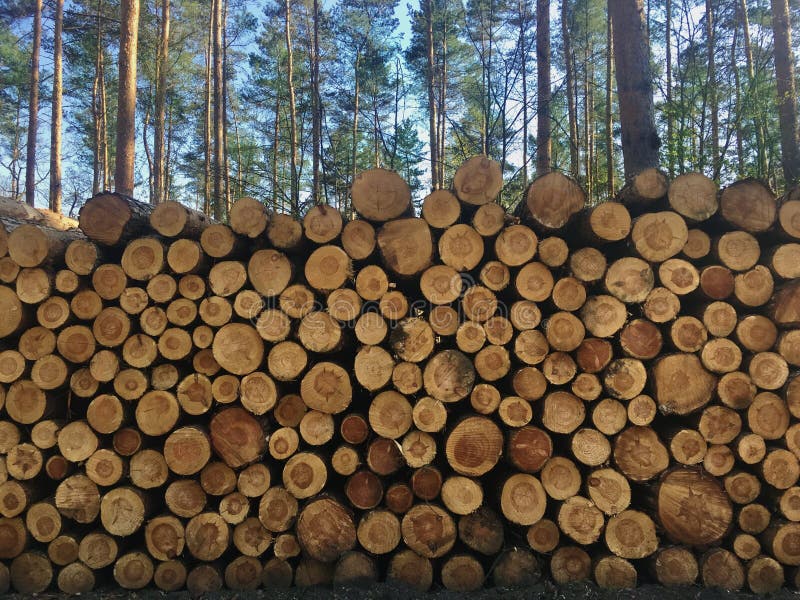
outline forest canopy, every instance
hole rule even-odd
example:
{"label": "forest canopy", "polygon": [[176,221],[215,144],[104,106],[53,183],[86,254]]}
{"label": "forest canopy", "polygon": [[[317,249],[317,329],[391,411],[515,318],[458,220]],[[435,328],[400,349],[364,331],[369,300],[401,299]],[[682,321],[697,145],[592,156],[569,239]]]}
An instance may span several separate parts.
{"label": "forest canopy", "polygon": [[[449,186],[455,168],[471,155],[486,154],[500,163],[505,181],[500,202],[513,206],[534,176],[553,168],[575,177],[595,202],[614,196],[624,182],[621,116],[609,5],[640,7],[650,78],[658,165],[671,176],[695,170],[724,183],[743,176],[763,179],[778,192],[795,182],[781,161],[797,150],[797,127],[796,62],[800,10],[793,10],[784,24],[776,17],[787,0],[611,0],[535,0],[329,0],[153,0],[133,3],[128,0],[7,1],[0,10],[0,195],[73,214],[91,194],[116,187],[117,127],[131,129],[134,197],[151,202],[177,200],[223,218],[232,199],[251,195],[277,210],[299,214],[314,203],[328,203],[347,211],[349,189],[358,171],[378,167],[396,170],[409,182],[417,201],[433,189]],[[125,9],[138,5],[134,125],[118,121],[120,39]],[[794,118],[793,132],[786,133],[786,119]],[[789,67],[793,88],[783,75]]]}

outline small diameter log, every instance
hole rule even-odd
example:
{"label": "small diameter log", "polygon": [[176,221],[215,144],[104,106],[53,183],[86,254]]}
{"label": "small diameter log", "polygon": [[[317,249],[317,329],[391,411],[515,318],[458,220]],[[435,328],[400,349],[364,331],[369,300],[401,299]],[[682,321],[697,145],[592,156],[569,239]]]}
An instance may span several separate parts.
{"label": "small diameter log", "polygon": [[626,238],[631,228],[631,218],[628,209],[622,204],[618,202],[603,202],[588,210],[583,220],[582,231],[589,241],[602,244],[604,243],[620,241]]}
{"label": "small diameter log", "polygon": [[[343,286],[344,282],[352,275],[350,258],[345,252],[336,246],[326,245],[315,250],[306,261],[304,271],[306,280],[311,287],[322,292],[328,292]],[[267,279],[264,284],[259,285],[252,279],[254,274],[250,273],[250,278],[256,290],[266,296],[275,295],[271,291],[270,287],[266,285]],[[266,293],[261,288],[266,288]]]}
{"label": "small diameter log", "polygon": [[700,229],[689,229],[687,241],[683,248],[682,253],[685,257],[691,260],[698,260],[707,256],[711,250],[711,239],[709,235]]}
{"label": "small diameter log", "polygon": [[393,555],[388,567],[387,576],[387,580],[394,580],[402,582],[407,585],[420,592],[424,592],[428,590],[432,584],[433,578],[433,568],[430,560],[409,549],[403,549]]}
{"label": "small diameter log", "polygon": [[477,590],[482,586],[486,575],[480,562],[474,557],[467,555],[456,554],[447,558],[442,567],[441,576],[443,584],[449,591],[465,593]]}
{"label": "small diameter log", "polygon": [[230,212],[230,225],[234,232],[250,238],[255,238],[264,233],[270,220],[265,204],[249,197],[243,197],[236,200],[231,207]]}
{"label": "small diameter log", "polygon": [[351,200],[353,208],[364,218],[368,220],[381,222],[395,219],[407,212],[411,202],[410,189],[404,180],[395,172],[383,169],[377,168],[358,173],[351,189]]}
{"label": "small diameter log", "polygon": [[562,546],[553,553],[550,564],[551,575],[556,583],[562,585],[571,582],[585,580],[589,578],[591,574],[591,559],[588,553],[584,550],[576,546]]}
{"label": "small diameter log", "polygon": [[596,507],[592,501],[580,496],[573,496],[565,501],[559,508],[558,517],[558,523],[561,531],[578,543],[584,545],[592,544],[598,540],[604,528],[605,520],[603,513]]}
{"label": "small diameter log", "polygon": [[717,193],[717,186],[715,182],[701,173],[692,172],[679,175],[669,184],[668,199],[670,208],[691,222],[701,222],[707,220],[716,213],[718,208]]}
{"label": "small diameter log", "polygon": [[357,537],[360,545],[371,554],[378,555],[387,554],[395,549],[399,544],[402,538],[400,519],[388,510],[375,510],[367,512],[358,524]]}
{"label": "small diameter log", "polygon": [[357,219],[348,222],[344,227],[341,234],[341,239],[342,247],[353,260],[363,260],[369,257],[374,250],[376,241],[374,228],[368,221]]}
{"label": "small diameter log", "polygon": [[763,182],[753,179],[742,179],[723,189],[720,194],[720,213],[722,218],[737,229],[750,233],[763,233],[772,227],[776,220],[777,214],[776,198],[771,189]]}
{"label": "small diameter log", "polygon": [[524,217],[530,219],[536,226],[549,231],[562,229],[585,205],[585,194],[578,184],[561,173],[554,171],[534,180],[526,190],[525,201],[519,205]]}
{"label": "small diameter log", "polygon": [[600,587],[604,589],[617,590],[635,588],[637,584],[637,572],[635,567],[627,560],[618,556],[604,556],[595,562],[593,571],[596,583]]}
{"label": "small diameter log", "polygon": [[9,567],[10,583],[19,594],[37,594],[43,592],[50,586],[53,576],[52,564],[46,556],[38,552],[25,552],[14,558]]}
{"label": "small diameter log", "polygon": [[656,577],[660,584],[666,586],[683,586],[695,584],[699,573],[699,567],[696,559],[689,549],[677,546],[658,549],[652,562]]}
{"label": "small diameter log", "polygon": [[152,206],[137,201],[123,195],[109,192],[104,192],[94,196],[87,201],[80,210],[79,225],[84,234],[90,239],[103,245],[112,246],[124,243],[139,236],[149,225],[149,217],[152,210]]}

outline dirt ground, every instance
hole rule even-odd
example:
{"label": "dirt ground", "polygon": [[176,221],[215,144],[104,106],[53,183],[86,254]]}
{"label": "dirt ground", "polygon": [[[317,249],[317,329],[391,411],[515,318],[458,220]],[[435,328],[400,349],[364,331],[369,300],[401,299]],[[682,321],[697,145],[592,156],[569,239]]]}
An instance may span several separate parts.
{"label": "dirt ground", "polygon": [[[744,592],[730,592],[700,587],[687,587],[667,588],[655,585],[644,585],[633,590],[613,591],[600,589],[589,583],[580,583],[556,586],[548,582],[522,589],[514,590],[487,588],[466,594],[443,590],[436,590],[423,594],[405,586],[383,583],[363,587],[357,586],[294,588],[287,590],[259,590],[251,592],[240,592],[225,590],[203,597],[224,600],[247,600],[251,599],[280,600],[457,600],[464,598],[471,600],[685,600],[752,600],[758,596]],[[116,600],[121,599],[158,600],[168,596],[175,600],[192,598],[188,592],[165,593],[157,590],[147,590],[136,592],[126,592],[110,588],[98,590],[80,597],[86,600]],[[785,589],[777,594],[770,595],[769,598],[779,600],[797,600],[800,596],[796,591]],[[47,600],[67,597],[63,594],[46,593],[35,595],[38,599]],[[30,600],[31,596],[8,594],[2,598],[10,600]]]}

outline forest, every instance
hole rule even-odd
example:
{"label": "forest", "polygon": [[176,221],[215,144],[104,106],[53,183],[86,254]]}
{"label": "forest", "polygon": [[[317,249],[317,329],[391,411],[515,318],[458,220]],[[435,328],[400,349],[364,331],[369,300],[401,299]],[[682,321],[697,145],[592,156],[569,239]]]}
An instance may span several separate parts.
{"label": "forest", "polygon": [[[348,213],[349,191],[356,173],[376,166],[395,170],[409,183],[417,203],[432,189],[448,187],[456,167],[473,154],[485,154],[500,162],[504,180],[500,203],[513,207],[535,175],[554,169],[576,178],[595,203],[613,196],[624,183],[623,143],[610,6],[597,0],[420,0],[405,4],[397,0],[146,0],[142,3],[125,0],[12,0],[0,7],[0,195],[75,216],[86,197],[114,187],[152,204],[175,199],[223,220],[234,199],[250,195],[273,209],[298,215],[314,204],[328,203]],[[612,0],[608,5],[630,5],[641,10],[659,166],[672,176],[695,170],[724,183],[743,176],[761,178],[779,193],[797,180],[785,164],[797,150],[796,56],[800,9],[789,0]],[[130,52],[130,23],[136,32],[133,87],[120,86],[120,58]],[[117,153],[133,162],[132,181],[121,185]],[[121,97],[134,104],[124,118],[118,108]],[[117,140],[122,129],[131,132],[123,148]]]}

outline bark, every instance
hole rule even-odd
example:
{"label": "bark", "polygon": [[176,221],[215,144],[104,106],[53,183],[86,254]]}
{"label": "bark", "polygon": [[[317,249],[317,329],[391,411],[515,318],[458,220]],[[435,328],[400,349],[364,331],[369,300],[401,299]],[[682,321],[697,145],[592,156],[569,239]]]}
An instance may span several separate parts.
{"label": "bark", "polygon": [[213,10],[209,20],[208,33],[206,37],[205,60],[204,101],[204,128],[203,132],[204,140],[203,144],[204,150],[203,211],[206,215],[211,216],[211,192],[212,182],[211,167],[212,147],[211,143],[212,115],[211,103],[212,91],[212,54],[213,20]]}
{"label": "bark", "polygon": [[166,201],[166,172],[164,152],[165,136],[167,80],[168,73],[170,22],[170,0],[161,0],[160,38],[156,60],[156,76],[154,138],[153,161],[153,183],[154,190],[153,203],[158,204]]}
{"label": "bark", "polygon": [[718,179],[721,167],[719,141],[719,108],[717,99],[715,53],[716,48],[715,27],[714,21],[715,19],[713,3],[711,0],[706,0],[706,23],[707,63],[707,85],[711,124],[711,137],[712,179]]}
{"label": "bark", "polygon": [[564,47],[564,58],[566,66],[566,92],[568,105],[569,138],[570,160],[570,172],[571,176],[577,176],[579,170],[578,147],[578,133],[576,100],[575,89],[576,89],[572,43],[570,29],[570,15],[569,0],[563,0],[561,14],[562,28],[562,35]]}
{"label": "bark", "polygon": [[119,90],[116,141],[115,192],[133,197],[134,187],[135,132],[136,80],[139,9],[139,0],[124,0],[121,4],[121,19],[119,65]]}
{"label": "bark", "polygon": [[291,0],[285,0],[285,37],[287,53],[287,71],[286,75],[289,94],[290,140],[290,175],[291,179],[290,186],[290,208],[292,216],[298,216],[299,210],[298,152],[297,124],[296,101],[294,79],[292,35],[291,14]]}
{"label": "bark", "polygon": [[[614,161],[613,128],[612,98],[613,56],[612,20],[609,14],[607,21],[607,46],[606,69],[606,78],[605,135],[606,157],[606,172],[608,198],[613,198],[614,194]],[[669,44],[669,38],[667,38],[667,44]]]}
{"label": "bark", "polygon": [[[537,73],[537,151],[536,171],[537,176],[545,174],[550,170],[551,158],[551,134],[550,111],[551,89],[550,66],[550,0],[537,0],[537,35],[536,39]],[[526,148],[527,140],[527,109],[525,113],[525,138],[523,142]],[[527,169],[524,183],[527,185]],[[527,165],[527,152],[525,158]]]}
{"label": "bark", "polygon": [[313,31],[312,64],[311,74],[312,80],[312,144],[313,148],[312,181],[312,199],[315,204],[319,204],[322,200],[320,190],[321,135],[322,123],[322,112],[320,88],[319,61],[319,0],[313,0]]}
{"label": "bark", "polygon": [[434,90],[435,86],[434,78],[435,68],[433,22],[433,0],[426,0],[425,5],[427,66],[426,80],[429,120],[429,145],[431,157],[431,169],[432,177],[431,190],[439,189],[438,182],[439,161],[438,150],[439,145],[437,109]]}
{"label": "bark", "polygon": [[616,76],[620,109],[620,118],[625,176],[628,178],[649,167],[656,167],[659,161],[658,150],[660,142],[655,125],[652,83],[647,40],[645,36],[642,0],[610,0],[609,7],[612,23],[615,51]]}
{"label": "bark", "polygon": [[788,0],[771,0],[772,21],[775,45],[775,69],[776,73],[781,142],[782,163],[786,188],[790,187],[800,181],[800,131],[798,127],[797,102],[791,34],[791,24],[789,18]]}
{"label": "bark", "polygon": [[223,0],[213,0],[212,7],[212,42],[213,116],[213,156],[212,165],[213,181],[212,210],[215,219],[220,220],[225,216],[225,179],[224,166],[225,162],[224,129],[223,123],[225,118],[224,113],[222,32],[223,15],[222,4]]}
{"label": "bark", "polygon": [[666,15],[665,22],[666,80],[666,86],[665,95],[667,111],[666,115],[667,125],[667,166],[669,175],[674,177],[674,167],[671,147],[673,142],[674,118],[672,112],[672,28],[671,20],[672,18],[672,9],[671,0],[665,0],[665,11]]}
{"label": "bark", "polygon": [[39,86],[39,60],[42,32],[42,0],[36,0],[33,28],[33,36],[30,75],[29,110],[26,155],[26,170],[25,191],[26,203],[31,206],[35,204],[36,170],[36,148],[38,125]]}
{"label": "bark", "polygon": [[61,164],[62,97],[62,40],[63,18],[63,0],[56,0],[55,28],[54,37],[54,62],[51,129],[50,164],[50,174],[49,209],[60,214],[62,201]]}
{"label": "bark", "polygon": [[[748,104],[752,103],[754,94],[756,89],[755,72],[755,66],[751,40],[748,11],[747,6],[747,0],[741,0],[739,7],[739,19],[742,24],[744,36],[744,45],[746,61],[748,73]],[[765,142],[765,134],[763,120],[757,112],[753,112],[753,122],[756,135],[758,176],[763,177],[767,176],[767,162]]]}

